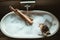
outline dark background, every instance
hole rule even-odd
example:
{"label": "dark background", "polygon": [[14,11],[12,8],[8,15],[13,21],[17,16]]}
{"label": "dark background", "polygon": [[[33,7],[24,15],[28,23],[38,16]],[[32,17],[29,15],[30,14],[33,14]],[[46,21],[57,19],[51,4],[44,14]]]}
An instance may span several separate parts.
{"label": "dark background", "polygon": [[[42,10],[50,12],[55,15],[58,19],[60,22],[60,0],[36,0],[36,3],[35,4],[31,4],[31,8],[30,6],[29,10]],[[20,2],[19,4],[20,0],[12,0],[14,1],[10,0],[0,0],[0,21],[2,17],[9,12],[10,12],[9,5],[11,5],[15,8],[17,8],[21,10],[26,10],[26,7],[25,9],[24,4],[20,4]],[[6,36],[0,31],[0,40],[60,40],[60,28],[57,33],[54,35],[50,37],[46,38],[33,39],[18,39],[10,38]]]}

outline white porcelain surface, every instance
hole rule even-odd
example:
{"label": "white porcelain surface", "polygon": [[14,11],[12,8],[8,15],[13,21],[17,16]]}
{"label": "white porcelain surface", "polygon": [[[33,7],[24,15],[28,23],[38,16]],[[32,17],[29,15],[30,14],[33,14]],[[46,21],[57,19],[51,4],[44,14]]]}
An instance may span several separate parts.
{"label": "white porcelain surface", "polygon": [[[59,28],[59,22],[55,16],[48,12],[45,11],[41,11],[41,10],[34,10],[34,11],[30,11],[30,13],[32,13],[33,15],[30,16],[35,20],[33,21],[34,22],[32,26],[30,26],[25,23],[25,21],[19,17],[19,16],[15,15],[15,13],[14,12],[11,12],[7,14],[2,18],[2,20],[1,20],[1,30],[5,35],[9,37],[12,37],[12,38],[43,38],[43,35],[38,35],[38,34],[42,34],[40,28],[38,26],[39,23],[44,23],[48,25],[48,27],[50,28],[50,33],[52,34],[48,35],[48,37],[54,35],[58,31],[58,28]],[[51,24],[48,23],[48,22],[46,22],[46,18]],[[39,16],[37,14],[39,14]],[[41,21],[39,22],[39,21]],[[36,14],[36,15],[35,14]],[[37,16],[36,15],[37,15]]]}

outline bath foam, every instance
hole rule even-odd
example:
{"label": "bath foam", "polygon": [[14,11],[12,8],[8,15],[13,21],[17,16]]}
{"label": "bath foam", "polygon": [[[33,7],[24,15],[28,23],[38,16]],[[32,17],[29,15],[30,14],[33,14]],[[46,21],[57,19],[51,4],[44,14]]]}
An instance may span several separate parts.
{"label": "bath foam", "polygon": [[[33,20],[33,24],[31,25],[26,25],[25,21],[17,16],[13,14],[11,15],[10,15],[4,20],[5,26],[6,29],[5,29],[8,34],[9,32],[9,34],[17,36],[17,35],[24,36],[35,35],[33,36],[40,34],[41,34],[41,32],[39,26],[40,23],[44,23],[45,21],[45,19],[41,16],[36,16],[32,15]],[[10,31],[10,29],[11,29],[11,30]]]}

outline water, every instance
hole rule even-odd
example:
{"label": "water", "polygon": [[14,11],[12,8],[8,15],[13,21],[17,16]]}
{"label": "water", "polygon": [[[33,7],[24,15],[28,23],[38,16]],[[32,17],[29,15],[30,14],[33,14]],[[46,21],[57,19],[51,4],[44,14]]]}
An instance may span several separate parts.
{"label": "water", "polygon": [[41,32],[39,26],[40,23],[44,23],[45,21],[45,20],[42,16],[38,16],[34,15],[36,16],[32,15],[31,17],[35,20],[33,20],[33,24],[28,26],[29,25],[26,25],[25,21],[16,15],[14,14],[10,14],[12,15],[7,16],[4,21],[5,25],[5,28],[6,32],[12,35],[17,35],[15,36],[20,35],[20,36],[25,35],[29,35],[27,36],[32,35],[36,35],[41,34]]}

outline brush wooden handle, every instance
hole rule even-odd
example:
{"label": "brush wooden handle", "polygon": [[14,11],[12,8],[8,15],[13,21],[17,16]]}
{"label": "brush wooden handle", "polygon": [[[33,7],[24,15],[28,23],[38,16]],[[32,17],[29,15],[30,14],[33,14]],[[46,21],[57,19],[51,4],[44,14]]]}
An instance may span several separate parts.
{"label": "brush wooden handle", "polygon": [[22,13],[19,9],[14,9],[11,5],[9,8],[13,11],[19,16],[23,18],[25,20],[30,24],[34,23],[33,22],[28,16]]}

